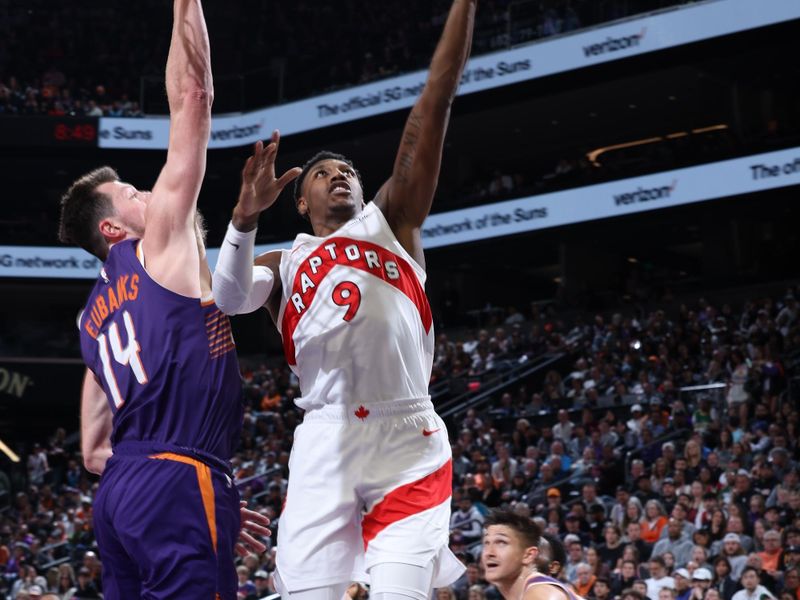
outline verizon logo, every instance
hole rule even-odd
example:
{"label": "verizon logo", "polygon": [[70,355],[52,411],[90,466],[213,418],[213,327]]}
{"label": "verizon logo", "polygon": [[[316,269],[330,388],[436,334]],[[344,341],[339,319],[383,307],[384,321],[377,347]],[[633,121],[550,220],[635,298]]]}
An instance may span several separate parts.
{"label": "verizon logo", "polygon": [[674,179],[670,185],[661,187],[650,188],[648,189],[640,187],[635,191],[616,195],[614,195],[615,204],[618,206],[664,199],[669,198],[676,188],[678,180]]}
{"label": "verizon logo", "polygon": [[212,130],[210,136],[211,140],[224,140],[244,138],[257,135],[261,130],[263,123],[258,123],[241,127],[235,125],[231,128],[219,130]]}
{"label": "verizon logo", "polygon": [[640,32],[634,35],[616,38],[609,37],[603,42],[582,47],[586,57],[597,56],[610,52],[615,52],[637,47],[645,36],[646,32],[646,28],[642,28]]}

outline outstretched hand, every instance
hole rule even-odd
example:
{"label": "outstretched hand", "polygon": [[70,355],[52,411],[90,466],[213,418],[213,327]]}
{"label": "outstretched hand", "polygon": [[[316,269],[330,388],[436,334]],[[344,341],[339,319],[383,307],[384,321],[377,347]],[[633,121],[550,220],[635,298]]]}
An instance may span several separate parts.
{"label": "outstretched hand", "polygon": [[269,537],[272,533],[268,528],[270,522],[267,517],[259,513],[246,508],[247,503],[241,500],[240,509],[241,527],[237,543],[235,547],[237,553],[241,556],[246,556],[251,553],[262,554],[266,549],[266,545],[252,535],[257,535]]}
{"label": "outstretched hand", "polygon": [[277,178],[275,174],[275,162],[280,140],[280,132],[276,129],[272,134],[270,143],[266,147],[262,141],[258,141],[254,146],[254,154],[248,158],[242,171],[242,183],[238,203],[234,210],[234,225],[240,232],[255,228],[259,214],[274,204],[284,187],[300,175],[302,171],[299,167],[290,169]]}

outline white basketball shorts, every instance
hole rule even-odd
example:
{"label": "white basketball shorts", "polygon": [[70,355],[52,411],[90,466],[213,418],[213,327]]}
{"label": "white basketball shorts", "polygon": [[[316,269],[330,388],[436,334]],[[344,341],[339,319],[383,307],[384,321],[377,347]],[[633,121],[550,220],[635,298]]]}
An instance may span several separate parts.
{"label": "white basketball shorts", "polygon": [[285,507],[278,522],[277,569],[280,580],[287,591],[293,592],[350,581],[369,581],[364,575],[376,564],[395,562],[423,566],[435,562],[434,587],[448,585],[460,576],[464,568],[448,548],[452,479],[451,452],[445,425],[428,399],[364,404],[356,407],[330,406],[308,412],[296,431],[289,465],[290,473]]}

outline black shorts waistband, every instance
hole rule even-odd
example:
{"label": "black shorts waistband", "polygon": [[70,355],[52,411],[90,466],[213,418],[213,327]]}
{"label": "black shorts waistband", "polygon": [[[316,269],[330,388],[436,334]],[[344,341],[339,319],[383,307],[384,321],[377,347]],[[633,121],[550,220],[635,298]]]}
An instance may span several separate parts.
{"label": "black shorts waistband", "polygon": [[113,451],[114,455],[126,456],[145,456],[167,452],[174,453],[193,458],[202,462],[210,467],[222,472],[232,478],[233,476],[230,462],[222,459],[208,452],[199,449],[171,444],[148,441],[122,441],[113,446]]}

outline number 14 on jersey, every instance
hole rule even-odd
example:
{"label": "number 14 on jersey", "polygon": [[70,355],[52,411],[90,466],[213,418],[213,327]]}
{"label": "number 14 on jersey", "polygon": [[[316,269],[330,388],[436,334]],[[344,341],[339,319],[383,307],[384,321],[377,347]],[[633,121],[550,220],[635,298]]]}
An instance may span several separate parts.
{"label": "number 14 on jersey", "polygon": [[141,349],[136,339],[135,327],[131,316],[128,311],[123,311],[122,315],[126,332],[127,344],[123,347],[117,322],[112,322],[108,330],[108,337],[104,332],[96,337],[99,348],[99,353],[103,369],[103,374],[111,394],[115,407],[119,408],[126,401],[121,395],[111,360],[111,355],[118,364],[125,366],[129,365],[138,383],[143,385],[149,380],[139,355]]}

